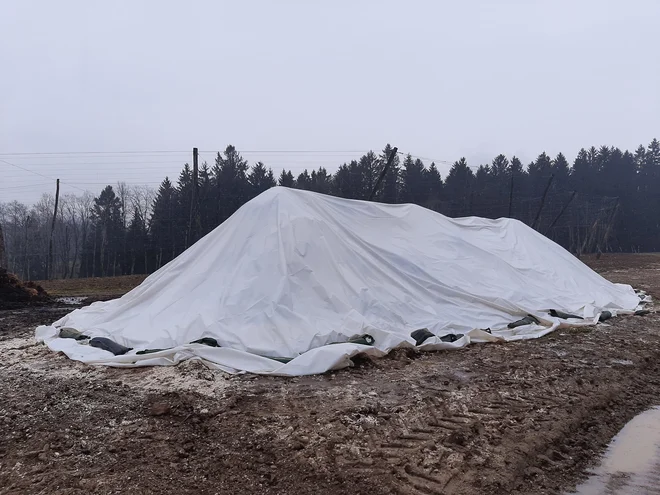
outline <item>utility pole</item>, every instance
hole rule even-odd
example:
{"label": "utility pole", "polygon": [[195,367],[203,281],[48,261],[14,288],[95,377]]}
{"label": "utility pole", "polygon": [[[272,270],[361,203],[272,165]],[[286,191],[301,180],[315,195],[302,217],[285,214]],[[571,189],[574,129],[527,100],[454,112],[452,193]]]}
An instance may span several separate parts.
{"label": "utility pole", "polygon": [[49,246],[48,258],[46,272],[46,280],[50,280],[52,274],[53,256],[53,237],[56,220],[59,199],[60,181],[58,178],[56,181],[56,190],[54,211],[53,216],[50,233]]}
{"label": "utility pole", "polygon": [[368,199],[370,201],[373,199],[380,186],[380,185],[392,163],[398,151],[398,147],[393,147],[388,158],[387,162],[378,178],[376,183],[373,188]]}
{"label": "utility pole", "polygon": [[187,239],[188,237],[187,248],[195,242],[197,234],[193,229],[193,225],[195,225],[197,216],[198,186],[198,148],[194,147],[193,150],[193,163],[192,194],[189,225]]}

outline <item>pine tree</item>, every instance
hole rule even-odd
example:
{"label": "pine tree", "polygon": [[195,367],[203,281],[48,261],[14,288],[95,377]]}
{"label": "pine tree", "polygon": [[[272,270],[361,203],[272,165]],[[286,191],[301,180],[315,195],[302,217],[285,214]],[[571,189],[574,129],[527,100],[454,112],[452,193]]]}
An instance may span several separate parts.
{"label": "pine tree", "polygon": [[313,171],[310,178],[311,180],[311,190],[321,193],[326,194],[330,194],[332,176],[327,173],[327,171],[324,167],[320,167],[317,171]]}
{"label": "pine tree", "polygon": [[250,198],[256,197],[263,192],[276,185],[272,170],[268,168],[261,162],[257,162],[252,168],[248,176],[248,182],[250,185]]}
{"label": "pine tree", "polygon": [[352,185],[351,175],[349,167],[347,164],[342,164],[333,177],[331,190],[333,195],[349,199],[354,197],[354,193]]}
{"label": "pine tree", "polygon": [[206,162],[204,162],[199,170],[199,189],[198,193],[200,232],[200,236],[205,235],[217,226],[215,214],[218,200],[211,176],[211,172]]}
{"label": "pine tree", "polygon": [[529,164],[528,168],[529,184],[531,191],[532,197],[538,197],[542,196],[552,173],[552,162],[549,156],[544,152],[542,152],[535,161]]}
{"label": "pine tree", "polygon": [[121,252],[122,242],[124,235],[122,224],[122,214],[120,201],[111,186],[106,186],[94,200],[91,213],[92,233],[83,254],[91,268],[91,276],[102,276],[118,275],[117,270],[122,265]]}
{"label": "pine tree", "polygon": [[246,160],[242,158],[234,146],[228,145],[222,155],[218,153],[216,158],[216,162],[211,171],[212,180],[217,198],[217,225],[223,222],[229,217],[241,206],[248,200],[250,187],[247,178],[248,164]]}
{"label": "pine tree", "polygon": [[295,185],[296,189],[308,190],[312,190],[312,180],[310,175],[306,169],[301,173],[299,174],[296,180]]}
{"label": "pine tree", "polygon": [[178,250],[187,249],[193,242],[194,234],[192,230],[194,226],[190,225],[191,219],[192,202],[194,183],[192,170],[187,162],[180,173],[177,183],[175,195],[175,199],[177,206],[174,221],[176,227],[174,231],[175,239],[175,245],[179,247]]}
{"label": "pine tree", "polygon": [[434,162],[432,162],[426,175],[426,182],[425,180],[427,202],[424,206],[439,212],[443,211],[442,203],[443,195],[443,182],[440,174]]}
{"label": "pine tree", "polygon": [[494,178],[507,177],[509,173],[510,164],[508,160],[504,154],[500,154],[493,160],[491,165],[490,170]]}
{"label": "pine tree", "polygon": [[510,163],[508,176],[509,182],[503,189],[508,196],[505,201],[506,205],[506,216],[518,219],[522,218],[522,206],[526,198],[528,191],[528,175],[523,166],[519,158],[512,156]]}
{"label": "pine tree", "polygon": [[[359,161],[353,160],[348,164],[348,174],[350,178],[351,188],[350,199],[368,199],[370,192],[369,188],[365,183],[365,177],[363,167]],[[332,178],[331,183],[332,185]]]}
{"label": "pine tree", "polygon": [[145,222],[139,210],[135,210],[132,218],[129,224],[127,235],[129,250],[129,266],[128,273],[132,275],[137,273],[140,274],[149,273],[149,269],[147,257],[148,238],[148,234],[145,228]]}
{"label": "pine tree", "polygon": [[155,259],[155,264],[157,268],[172,260],[177,254],[178,249],[176,243],[177,237],[175,232],[177,228],[176,221],[177,199],[176,190],[167,176],[161,184],[154,200],[153,211],[150,225],[151,237]]}
{"label": "pine tree", "polygon": [[355,195],[356,199],[368,199],[375,185],[380,172],[380,168],[382,165],[379,158],[373,151],[370,151],[361,157],[358,162],[357,170],[350,168],[352,181],[356,181],[356,186]]}
{"label": "pine tree", "polygon": [[489,216],[494,218],[508,216],[509,212],[509,208],[511,183],[511,164],[504,154],[500,154],[493,159],[490,168],[490,178],[488,182],[489,192],[489,199],[491,203]]}
{"label": "pine tree", "polygon": [[471,203],[472,197],[472,189],[475,178],[473,172],[469,167],[465,158],[462,158],[453,164],[445,181],[445,194],[450,203],[449,212],[449,216],[463,216],[471,214],[472,207]]}
{"label": "pine tree", "polygon": [[421,205],[425,204],[428,200],[427,181],[427,171],[423,163],[420,159],[413,160],[412,156],[409,153],[404,160],[401,175],[401,180],[402,184],[401,191],[401,202],[408,203],[413,203]]}
{"label": "pine tree", "polygon": [[570,166],[564,155],[560,152],[552,162],[551,166],[551,170],[554,175],[553,189],[560,191],[565,191],[569,186]]}
{"label": "pine tree", "polygon": [[295,179],[291,171],[282,170],[278,180],[278,184],[279,186],[292,188],[295,187]]}
{"label": "pine tree", "polygon": [[639,188],[640,196],[646,198],[646,205],[639,205],[638,214],[643,215],[643,238],[646,240],[640,248],[645,251],[657,251],[660,247],[660,216],[658,213],[660,210],[660,142],[654,138],[647,148],[643,156],[639,170]]}
{"label": "pine tree", "polygon": [[572,189],[584,194],[588,194],[591,192],[594,169],[592,169],[590,160],[587,152],[583,147],[579,152],[573,164],[570,176],[571,179]]}

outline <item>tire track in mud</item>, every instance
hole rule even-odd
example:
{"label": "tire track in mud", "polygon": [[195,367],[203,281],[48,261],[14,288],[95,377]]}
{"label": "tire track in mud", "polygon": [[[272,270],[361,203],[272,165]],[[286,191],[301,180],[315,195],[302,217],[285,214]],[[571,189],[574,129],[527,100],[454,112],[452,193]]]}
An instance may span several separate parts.
{"label": "tire track in mud", "polygon": [[[484,493],[501,493],[503,488],[512,493],[526,493],[526,483],[552,487],[557,484],[550,479],[567,468],[576,469],[571,452],[576,449],[588,451],[589,438],[600,436],[598,430],[612,428],[612,435],[618,429],[612,411],[632,401],[634,393],[624,384],[598,383],[597,379],[579,377],[561,380],[557,389],[557,378],[539,374],[537,383],[532,387],[528,381],[523,387],[518,379],[498,378],[498,391],[476,383],[460,392],[432,386],[419,386],[425,394],[405,411],[394,414],[376,430],[371,432],[361,450],[361,458],[351,462],[338,458],[338,469],[390,476],[392,490],[402,495],[455,495],[466,493],[465,486],[481,486]],[[649,377],[633,379],[636,389],[648,385]],[[660,483],[654,478],[648,486],[659,486],[648,494],[660,495]],[[492,478],[492,470],[500,471],[498,479]],[[514,492],[511,488],[517,486],[523,491]],[[500,465],[490,457],[500,457]],[[482,465],[491,475],[483,474]],[[641,365],[639,371],[643,371],[647,366]],[[626,493],[613,491],[615,495]]]}
{"label": "tire track in mud", "polygon": [[362,458],[351,463],[340,459],[337,467],[353,472],[378,472],[383,475],[389,475],[392,480],[391,487],[395,493],[403,495],[432,495],[451,494],[455,483],[456,473],[454,469],[443,469],[443,464],[447,463],[451,456],[462,455],[468,448],[467,444],[478,432],[476,417],[451,410],[447,404],[448,390],[430,386],[419,387],[432,392],[437,396],[426,397],[423,404],[412,407],[407,411],[394,415],[382,429],[371,432],[363,447],[364,453],[369,455],[370,461],[366,466]]}

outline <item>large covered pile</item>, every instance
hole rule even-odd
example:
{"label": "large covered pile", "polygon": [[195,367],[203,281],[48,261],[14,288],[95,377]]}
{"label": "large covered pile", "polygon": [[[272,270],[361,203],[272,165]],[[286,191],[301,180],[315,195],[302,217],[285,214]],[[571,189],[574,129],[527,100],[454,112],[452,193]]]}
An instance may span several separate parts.
{"label": "large covered pile", "polygon": [[12,309],[26,305],[42,303],[49,301],[48,295],[42,287],[32,282],[23,283],[16,275],[10,273],[4,268],[0,268],[0,309]]}
{"label": "large covered pile", "polygon": [[52,348],[85,363],[119,366],[170,365],[196,356],[224,370],[293,375],[318,373],[350,364],[350,356],[363,352],[379,356],[398,346],[416,346],[426,349],[461,347],[475,341],[526,339],[540,337],[563,325],[595,324],[601,316],[635,310],[641,300],[630,286],[610,283],[555,243],[516,220],[475,218],[451,219],[416,205],[388,205],[342,199],[314,193],[277,187],[267,191],[240,208],[232,217],[120,299],[80,308],[50,326],[37,328],[37,336]]}

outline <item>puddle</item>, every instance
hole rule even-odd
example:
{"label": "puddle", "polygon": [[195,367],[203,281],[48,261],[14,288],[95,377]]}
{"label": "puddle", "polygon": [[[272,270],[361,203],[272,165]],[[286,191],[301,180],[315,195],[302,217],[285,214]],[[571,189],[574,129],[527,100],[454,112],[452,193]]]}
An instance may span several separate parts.
{"label": "puddle", "polygon": [[616,495],[660,495],[660,407],[655,407],[633,418],[613,439],[599,466],[591,472],[591,477],[575,489],[571,494],[585,495],[599,495],[603,494]]}

